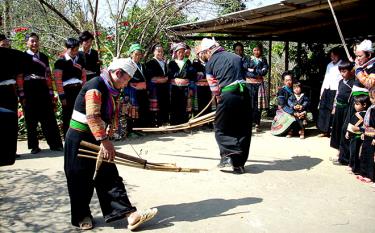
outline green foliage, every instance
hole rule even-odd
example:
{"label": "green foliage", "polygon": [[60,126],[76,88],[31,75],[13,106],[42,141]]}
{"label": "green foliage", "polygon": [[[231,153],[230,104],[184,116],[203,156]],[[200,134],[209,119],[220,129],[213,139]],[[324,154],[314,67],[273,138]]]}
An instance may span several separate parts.
{"label": "green foliage", "polygon": [[214,0],[214,3],[220,6],[221,8],[219,15],[222,15],[235,12],[237,11],[244,10],[246,6],[242,0]]}

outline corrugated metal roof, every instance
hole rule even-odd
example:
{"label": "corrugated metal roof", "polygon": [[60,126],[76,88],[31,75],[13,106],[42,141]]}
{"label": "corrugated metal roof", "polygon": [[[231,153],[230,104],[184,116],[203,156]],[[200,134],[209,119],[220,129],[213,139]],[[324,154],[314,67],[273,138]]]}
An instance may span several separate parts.
{"label": "corrugated metal roof", "polygon": [[[240,37],[252,39],[264,39],[295,41],[313,41],[336,42],[340,41],[330,8],[327,1],[311,0],[287,0],[274,4],[254,9],[241,11],[229,14],[213,19],[205,21],[176,25],[168,28],[178,35],[187,36],[198,36],[204,33],[212,33],[223,34],[229,36]],[[331,0],[334,9],[342,31],[345,38],[364,37],[374,37],[375,33],[374,21],[371,17],[375,12],[375,1],[371,0]]]}

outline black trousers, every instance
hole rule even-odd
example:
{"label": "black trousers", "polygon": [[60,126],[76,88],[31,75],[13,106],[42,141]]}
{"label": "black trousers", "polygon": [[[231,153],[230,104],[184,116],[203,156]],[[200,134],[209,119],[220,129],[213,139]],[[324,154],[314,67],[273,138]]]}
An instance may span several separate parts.
{"label": "black trousers", "polygon": [[18,100],[17,96],[16,89],[15,85],[0,85],[0,107],[5,108],[12,111],[16,113],[18,113]]}
{"label": "black trousers", "polygon": [[252,120],[255,124],[259,125],[261,120],[261,112],[258,107],[258,95],[260,84],[248,83],[246,85],[249,91],[250,98],[251,104],[250,104],[252,111]]}
{"label": "black trousers", "polygon": [[83,140],[93,143],[98,144],[90,132],[86,133],[77,131],[70,128],[67,132],[65,143],[64,162],[64,169],[67,180],[67,183],[71,207],[71,223],[77,227],[79,223],[85,217],[91,216],[89,205],[95,188],[97,193],[103,215],[106,222],[109,222],[124,218],[129,213],[136,211],[136,208],[132,206],[128,198],[124,184],[122,179],[119,175],[117,168],[115,164],[103,162],[94,181],[93,177],[95,170],[96,161],[91,159],[77,157],[80,142]]}
{"label": "black trousers", "polygon": [[[343,133],[343,126],[345,122],[346,117],[348,110],[348,106],[336,106],[335,110],[335,114],[333,118],[332,129],[330,141],[330,145],[332,148],[339,149],[341,138],[345,136]],[[346,129],[345,127],[345,131],[346,133]]]}
{"label": "black trousers", "polygon": [[17,146],[17,116],[16,112],[3,108],[0,107],[0,147],[2,151],[1,150],[0,162],[0,166],[10,165],[14,164]]}
{"label": "black trousers", "polygon": [[333,109],[333,105],[336,94],[336,90],[333,90],[325,89],[322,94],[322,96],[319,105],[319,113],[317,121],[317,127],[321,132],[326,133],[330,133],[333,119],[333,115],[331,114]]}
{"label": "black trousers", "polygon": [[353,137],[350,140],[349,146],[350,154],[349,166],[352,168],[352,172],[355,173],[359,173],[360,169],[360,163],[359,156],[360,150],[362,143],[362,141],[359,136],[354,135],[350,135]]}
{"label": "black trousers", "polygon": [[171,116],[170,114],[171,125],[175,125],[185,123],[188,121],[188,114],[186,109],[187,107],[187,103],[188,87],[181,87],[173,85],[172,84],[171,91]]}
{"label": "black trousers", "polygon": [[339,147],[339,162],[345,165],[349,163],[351,155],[350,154],[350,140],[347,139],[343,136],[346,134],[347,128],[351,118],[356,112],[354,106],[354,99],[352,96],[351,99],[349,101],[349,106],[347,110],[347,112],[341,131],[341,135]]}
{"label": "black trousers", "polygon": [[68,130],[74,107],[75,101],[82,87],[82,85],[80,84],[70,84],[72,85],[68,85],[64,86],[64,90],[66,101],[66,105],[62,107],[63,128],[64,137],[65,138],[67,130]]}
{"label": "black trousers", "polygon": [[38,148],[39,144],[37,136],[37,128],[39,122],[41,125],[42,131],[45,138],[50,148],[62,147],[62,143],[59,129],[58,128],[51,97],[50,97],[48,88],[46,84],[45,80],[29,80],[24,82],[25,98],[25,102],[24,110],[27,133],[28,141],[28,149]]}
{"label": "black trousers", "polygon": [[226,156],[230,156],[232,159],[234,167],[244,166],[248,158],[251,138],[251,118],[250,99],[247,89],[241,93],[239,91],[222,93],[220,102],[218,102],[215,119],[215,137],[219,147],[221,157]]}
{"label": "black trousers", "polygon": [[373,181],[375,181],[374,178],[374,154],[375,150],[373,145],[371,145],[373,138],[374,137],[365,136],[362,146],[361,154],[360,159],[360,174],[365,177],[369,178]]}

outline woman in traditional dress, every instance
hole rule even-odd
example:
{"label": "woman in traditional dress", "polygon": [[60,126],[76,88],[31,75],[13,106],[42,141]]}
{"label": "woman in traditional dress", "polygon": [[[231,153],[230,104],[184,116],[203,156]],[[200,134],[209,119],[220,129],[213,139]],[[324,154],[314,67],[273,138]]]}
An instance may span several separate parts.
{"label": "woman in traditional dress", "polygon": [[285,71],[282,75],[283,83],[284,81],[284,86],[278,91],[277,96],[278,105],[278,109],[272,123],[271,129],[271,133],[276,136],[282,135],[289,131],[289,130],[292,125],[296,120],[294,116],[292,115],[293,113],[293,109],[291,109],[288,105],[288,101],[289,97],[293,95],[293,76],[291,72],[289,71]]}
{"label": "woman in traditional dress", "polygon": [[190,61],[185,56],[185,49],[186,47],[184,43],[179,43],[174,47],[175,59],[169,62],[168,67],[168,75],[170,80],[171,86],[171,113],[170,120],[172,125],[182,124],[188,121],[188,117],[192,110],[191,100],[191,96],[189,94],[189,88],[190,82],[195,80],[196,76],[196,73]]}
{"label": "woman in traditional dress", "polygon": [[150,122],[149,117],[149,104],[147,91],[146,78],[145,72],[146,70],[144,65],[140,63],[143,56],[143,49],[140,44],[137,43],[130,46],[129,52],[132,62],[136,65],[137,69],[134,75],[129,82],[127,86],[124,90],[125,100],[125,113],[127,121],[127,129],[128,133],[132,133],[132,128],[137,127],[148,127]]}
{"label": "woman in traditional dress", "polygon": [[167,73],[167,66],[164,60],[164,52],[163,48],[161,44],[155,44],[152,48],[152,50],[154,57],[146,63],[146,76],[148,84],[149,98],[149,109],[151,113],[151,118],[152,126],[160,126],[169,122],[169,105],[170,100],[169,89],[169,85]]}
{"label": "woman in traditional dress", "polygon": [[260,127],[261,116],[262,110],[268,108],[268,104],[267,93],[264,80],[264,77],[268,72],[269,67],[268,66],[267,60],[263,55],[263,48],[261,44],[260,44],[253,48],[253,54],[244,66],[247,70],[246,71],[246,82],[250,84],[250,89],[252,105],[253,113],[252,119],[255,124],[255,128],[256,132],[260,131]]}

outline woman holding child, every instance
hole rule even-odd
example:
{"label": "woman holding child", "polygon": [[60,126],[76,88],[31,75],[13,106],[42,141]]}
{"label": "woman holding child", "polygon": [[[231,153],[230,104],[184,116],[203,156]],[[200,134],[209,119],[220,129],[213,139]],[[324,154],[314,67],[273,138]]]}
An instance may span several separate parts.
{"label": "woman holding child", "polygon": [[271,128],[271,133],[276,136],[282,135],[282,134],[286,133],[295,120],[295,118],[291,115],[293,114],[293,110],[288,106],[288,100],[291,95],[293,95],[293,89],[292,91],[293,83],[293,76],[291,72],[289,71],[285,71],[282,75],[284,86],[278,91],[277,95],[277,99],[278,109],[276,113],[276,115],[272,123]]}

